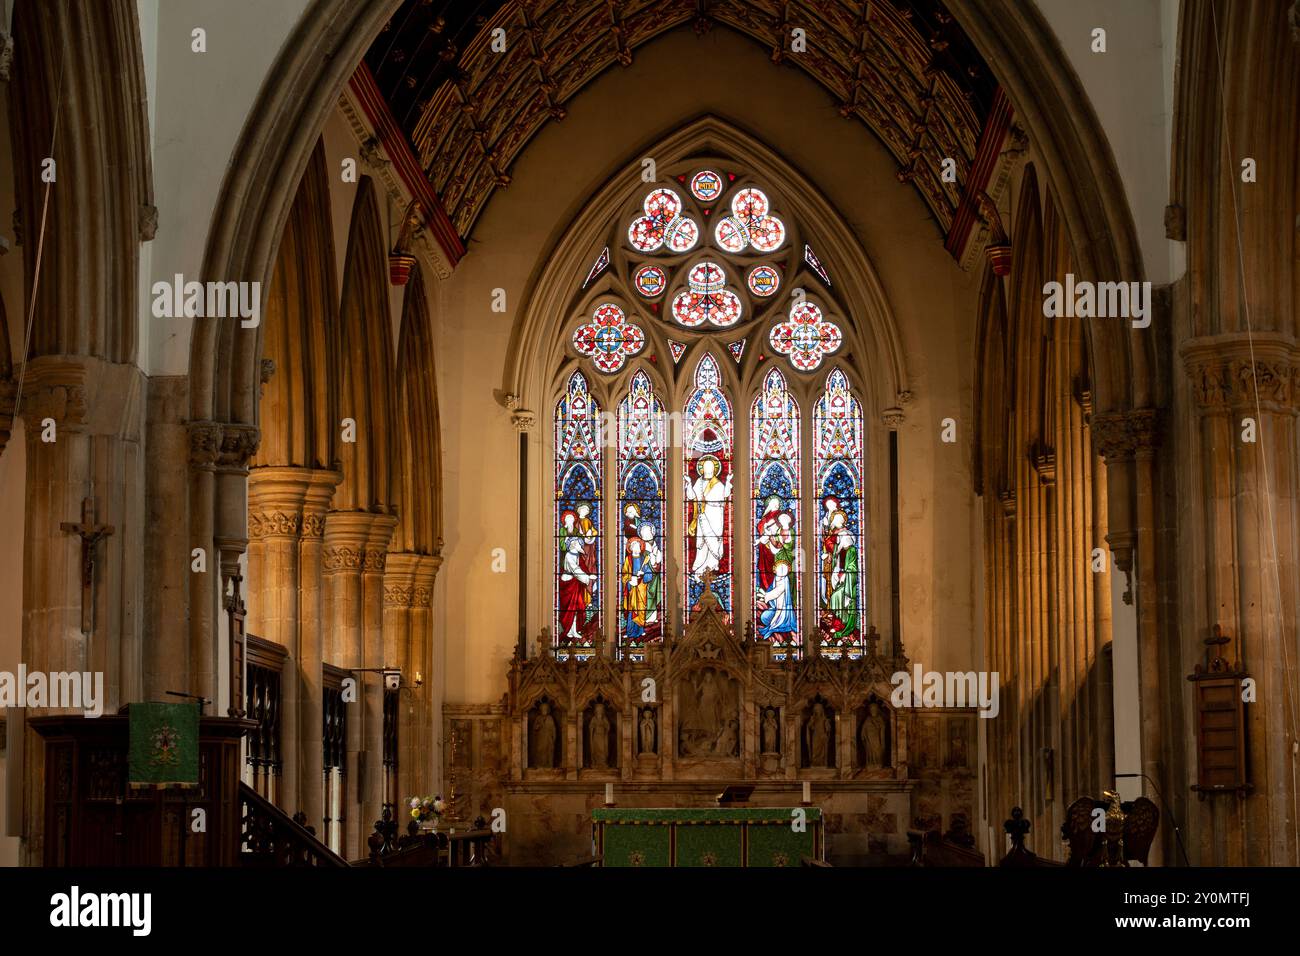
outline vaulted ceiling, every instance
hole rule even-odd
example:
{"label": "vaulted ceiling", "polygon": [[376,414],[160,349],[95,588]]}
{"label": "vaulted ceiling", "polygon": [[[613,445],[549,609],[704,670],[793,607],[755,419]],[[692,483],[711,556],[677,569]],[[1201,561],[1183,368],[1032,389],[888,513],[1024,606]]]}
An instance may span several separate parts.
{"label": "vaulted ceiling", "polygon": [[[510,185],[510,167],[527,142],[545,123],[564,119],[566,103],[612,64],[631,65],[637,48],[670,30],[687,27],[701,33],[723,25],[770,48],[774,69],[789,65],[806,72],[826,89],[844,117],[865,123],[898,161],[898,179],[918,190],[954,255],[959,255],[987,178],[985,153],[997,152],[1010,112],[988,67],[939,0],[553,0],[406,0],[368,51],[361,73],[387,107],[389,124],[401,134],[445,212],[444,230],[466,240],[493,190]],[[491,50],[493,32],[500,26],[507,32],[505,53]],[[806,50],[793,53],[790,40],[795,27],[805,30]],[[955,181],[945,183],[941,174],[946,157],[956,160]]]}

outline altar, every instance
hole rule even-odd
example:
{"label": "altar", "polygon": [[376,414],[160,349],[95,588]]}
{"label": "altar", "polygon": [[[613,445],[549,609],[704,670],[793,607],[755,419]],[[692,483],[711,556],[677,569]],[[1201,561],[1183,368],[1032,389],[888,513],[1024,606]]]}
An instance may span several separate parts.
{"label": "altar", "polygon": [[825,861],[824,820],[820,807],[754,808],[597,808],[592,810],[593,848],[605,867],[770,867],[799,866],[804,858]]}

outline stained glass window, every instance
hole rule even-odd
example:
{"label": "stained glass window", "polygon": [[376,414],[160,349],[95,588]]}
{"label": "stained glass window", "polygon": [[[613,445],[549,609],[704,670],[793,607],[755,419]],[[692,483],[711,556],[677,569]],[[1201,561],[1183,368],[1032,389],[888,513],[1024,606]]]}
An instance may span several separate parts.
{"label": "stained glass window", "polygon": [[718,327],[729,327],[740,320],[743,309],[741,301],[735,293],[725,288],[727,275],[717,262],[704,261],[693,265],[687,274],[688,290],[677,295],[672,302],[672,315],[683,326],[694,328],[708,322]]}
{"label": "stained glass window", "polygon": [[[639,188],[633,209],[613,216],[583,283],[586,294],[574,290],[567,353],[580,361],[566,370],[555,412],[555,597],[552,624],[557,657],[582,659],[595,654],[603,636],[618,657],[641,661],[669,627],[690,622],[710,590],[731,626],[749,625],[779,660],[801,655],[809,627],[828,657],[858,657],[864,652],[866,530],[862,408],[847,378],[852,340],[828,273],[799,222],[782,220],[783,200],[747,168],[717,157],[673,166],[662,181]],[[733,373],[748,383],[744,393],[731,393],[723,381]],[[815,291],[786,302],[787,283]],[[735,507],[736,477],[745,500]]]}
{"label": "stained glass window", "polygon": [[799,407],[780,371],[774,368],[764,378],[762,390],[752,405],[750,462],[754,520],[753,541],[754,576],[752,602],[755,637],[773,644],[775,657],[782,658],[798,645],[801,584]]}
{"label": "stained glass window", "polygon": [[717,245],[728,252],[740,253],[750,246],[761,252],[771,252],[780,247],[785,240],[785,225],[780,219],[770,214],[770,202],[766,194],[758,188],[748,187],[738,191],[731,201],[732,215],[722,217],[715,228],[714,237]]}
{"label": "stained glass window", "polygon": [[814,371],[821,365],[824,356],[834,353],[842,345],[843,335],[838,326],[824,316],[820,308],[806,299],[798,299],[790,309],[788,320],[773,326],[769,336],[769,342],[774,351],[787,356],[794,367],[800,371]]}
{"label": "stained glass window", "polygon": [[812,249],[811,245],[805,244],[804,249],[804,259],[815,271],[829,288],[832,284],[830,278],[826,270]]}
{"label": "stained glass window", "polygon": [[776,292],[780,284],[780,276],[776,269],[767,265],[758,265],[748,275],[747,283],[750,290],[754,295],[761,297],[769,297]]}
{"label": "stained glass window", "polygon": [[721,176],[712,170],[701,170],[692,177],[689,187],[696,198],[703,202],[712,202],[721,194],[723,187],[723,181]]}
{"label": "stained glass window", "polygon": [[581,372],[575,372],[568,381],[566,392],[556,406],[555,419],[556,570],[555,635],[558,656],[590,656],[601,628],[600,587],[601,549],[601,473],[600,408],[589,392],[588,382]]}
{"label": "stained glass window", "polygon": [[602,272],[608,267],[610,260],[610,251],[607,245],[599,255],[593,264],[588,274],[582,285],[583,290]]}
{"label": "stained glass window", "polygon": [[846,375],[836,367],[828,376],[825,389],[814,410],[814,476],[817,499],[817,554],[815,567],[818,620],[824,656],[835,657],[846,654],[854,658],[862,653],[865,567],[863,556],[864,530],[863,493],[863,426],[860,404],[852,393]]}
{"label": "stained glass window", "polygon": [[624,311],[613,303],[604,303],[595,309],[590,323],[579,326],[575,331],[573,339],[575,351],[590,358],[601,372],[612,373],[622,368],[626,358],[639,352],[645,344],[645,335],[641,327],[627,320]]}
{"label": "stained glass window", "polygon": [[681,215],[683,207],[681,197],[669,188],[658,188],[649,193],[643,203],[643,215],[634,220],[628,229],[628,239],[632,246],[639,251],[648,253],[663,248],[675,253],[689,251],[699,239],[699,226],[693,219]]}
{"label": "stained glass window", "polygon": [[685,619],[689,620],[698,605],[708,579],[729,621],[732,613],[732,566],[731,543],[733,462],[733,423],[731,406],[722,389],[720,367],[712,354],[706,353],[696,368],[694,385],[683,410],[684,452],[684,568],[686,580]]}
{"label": "stained glass window", "polygon": [[638,371],[633,377],[626,396],[618,408],[618,495],[620,528],[619,537],[619,613],[618,630],[620,653],[642,660],[645,643],[661,638],[665,603],[663,590],[666,468],[664,408],[645,372]]}

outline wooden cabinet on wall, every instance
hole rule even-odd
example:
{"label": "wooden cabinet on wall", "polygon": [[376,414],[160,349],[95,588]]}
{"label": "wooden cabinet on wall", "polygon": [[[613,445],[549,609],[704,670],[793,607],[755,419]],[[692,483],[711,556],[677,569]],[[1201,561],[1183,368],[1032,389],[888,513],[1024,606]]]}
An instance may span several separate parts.
{"label": "wooden cabinet on wall", "polygon": [[[234,866],[238,861],[240,827],[238,789],[240,778],[240,739],[253,725],[251,721],[228,718],[201,718],[199,732],[199,786],[185,789],[132,789],[128,784],[128,717],[115,715],[92,719],[79,716],[33,717],[29,722],[44,741],[44,866]],[[206,831],[195,833],[192,825],[194,809],[204,810]]]}

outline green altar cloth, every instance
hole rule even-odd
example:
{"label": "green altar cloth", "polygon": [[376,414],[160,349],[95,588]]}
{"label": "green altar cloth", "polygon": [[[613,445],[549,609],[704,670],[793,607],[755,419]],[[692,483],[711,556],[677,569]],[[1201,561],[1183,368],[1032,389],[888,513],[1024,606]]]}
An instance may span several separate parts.
{"label": "green altar cloth", "polygon": [[594,850],[608,867],[693,867],[697,866],[742,867],[799,866],[803,858],[824,860],[824,821],[819,807],[754,808],[596,808],[592,812]]}

